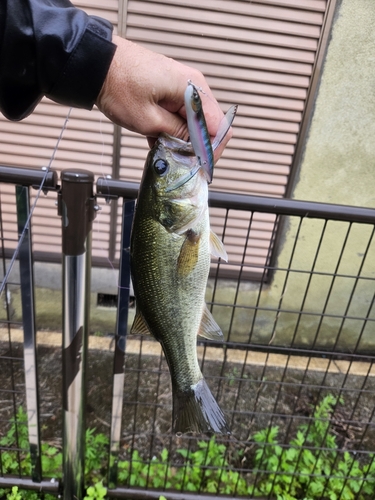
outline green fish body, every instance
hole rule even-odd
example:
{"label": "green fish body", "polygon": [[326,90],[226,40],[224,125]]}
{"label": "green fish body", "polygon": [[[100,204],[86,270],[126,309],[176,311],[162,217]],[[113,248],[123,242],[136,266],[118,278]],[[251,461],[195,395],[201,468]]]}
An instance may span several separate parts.
{"label": "green fish body", "polygon": [[208,432],[229,433],[224,415],[210,391],[202,374],[197,359],[196,342],[197,334],[212,339],[222,338],[222,333],[205,304],[205,293],[210,264],[210,253],[225,258],[226,254],[221,242],[210,230],[208,206],[208,185],[204,173],[200,170],[187,182],[172,191],[167,189],[195,166],[197,159],[189,143],[165,135],[160,137],[148,155],[138,197],[131,236],[131,270],[137,310],[131,333],[151,333],[161,344],[170,370],[173,394],[173,428],[176,433],[195,432]]}

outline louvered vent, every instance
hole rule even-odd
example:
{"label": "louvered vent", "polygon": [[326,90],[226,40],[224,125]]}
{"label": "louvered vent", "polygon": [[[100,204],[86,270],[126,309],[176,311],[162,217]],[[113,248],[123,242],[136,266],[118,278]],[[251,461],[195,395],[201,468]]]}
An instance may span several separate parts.
{"label": "louvered vent", "polygon": [[[224,112],[234,103],[240,104],[235,122],[233,138],[216,167],[212,190],[280,197],[284,195],[308,92],[328,1],[324,0],[272,0],[254,1],[224,0],[165,0],[161,1],[121,0],[121,16],[119,24],[124,35],[135,42],[200,69],[205,75]],[[74,109],[52,167],[59,169],[79,167],[93,171],[97,176],[112,174],[126,180],[140,181],[147,152],[146,139],[123,129],[120,141],[114,140],[114,126],[96,110],[90,112]],[[20,123],[10,123],[0,116],[0,162],[4,164],[37,167],[47,166],[68,110],[44,99],[32,115]],[[39,200],[33,223],[35,252],[58,256],[60,249],[60,228],[52,196]],[[110,235],[111,216],[119,219],[119,208],[104,206],[94,225],[93,244],[93,263],[100,264],[118,258],[119,236]],[[252,276],[259,273],[268,253],[273,222],[272,216],[254,214],[255,226],[243,262]],[[231,263],[242,262],[249,214],[231,212],[226,230],[225,241]],[[88,12],[108,19],[118,25],[118,0],[75,0],[75,4]],[[14,207],[10,197],[6,208],[7,236],[16,238]],[[212,210],[212,225],[220,235],[225,214],[219,210]],[[8,196],[12,188],[1,186],[2,197]],[[113,158],[121,158],[117,165]],[[223,271],[232,269],[223,265]]]}

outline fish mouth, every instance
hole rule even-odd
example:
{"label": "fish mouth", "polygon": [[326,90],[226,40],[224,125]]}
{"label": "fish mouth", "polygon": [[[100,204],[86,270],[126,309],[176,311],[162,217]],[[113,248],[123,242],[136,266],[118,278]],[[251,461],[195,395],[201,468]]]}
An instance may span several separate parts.
{"label": "fish mouth", "polygon": [[159,143],[163,146],[168,149],[173,153],[188,157],[196,156],[191,142],[180,139],[169,135],[163,132],[157,139],[157,143]]}
{"label": "fish mouth", "polygon": [[198,172],[201,167],[201,166],[198,162],[194,168],[189,172],[186,174],[182,176],[169,186],[166,188],[166,192],[170,192],[175,190],[181,187],[193,178]]}
{"label": "fish mouth", "polygon": [[[191,142],[185,141],[181,139],[176,138],[164,133],[159,136],[157,143],[169,150],[172,155],[177,155],[187,157],[194,157],[196,156]],[[197,164],[190,170],[179,178],[169,186],[164,190],[169,193],[181,187],[192,179],[198,172],[201,166],[198,160]]]}

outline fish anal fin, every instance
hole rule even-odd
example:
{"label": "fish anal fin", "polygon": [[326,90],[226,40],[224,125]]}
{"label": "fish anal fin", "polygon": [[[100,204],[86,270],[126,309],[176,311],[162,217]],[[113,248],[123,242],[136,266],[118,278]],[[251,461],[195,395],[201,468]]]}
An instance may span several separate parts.
{"label": "fish anal fin", "polygon": [[186,236],[181,248],[179,256],[177,262],[178,273],[183,276],[188,276],[195,267],[198,261],[200,240],[200,234],[195,232],[190,228],[185,234]]}
{"label": "fish anal fin", "polygon": [[212,231],[210,233],[210,254],[214,256],[222,259],[226,262],[228,262],[228,256],[226,251],[224,245],[217,235]]}
{"label": "fish anal fin", "polygon": [[202,315],[202,319],[198,333],[198,335],[211,340],[219,341],[223,341],[223,334],[219,326],[206,306],[205,307]]}
{"label": "fish anal fin", "polygon": [[130,331],[131,334],[143,334],[141,335],[147,334],[151,334],[151,333],[142,315],[138,309],[137,308],[134,320],[131,328]]}

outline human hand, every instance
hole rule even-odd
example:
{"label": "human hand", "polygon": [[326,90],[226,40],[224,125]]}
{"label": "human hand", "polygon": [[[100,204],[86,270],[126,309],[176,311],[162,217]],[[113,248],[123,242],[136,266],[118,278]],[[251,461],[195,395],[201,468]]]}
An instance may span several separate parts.
{"label": "human hand", "polygon": [[[215,137],[221,120],[224,116],[203,75],[197,70],[162,55],[146,49],[130,41],[114,35],[113,40],[117,48],[105,81],[96,103],[99,109],[112,121],[123,127],[146,136],[151,147],[161,132],[184,140],[188,140],[188,133],[184,100],[184,95],[188,80],[192,81],[195,85],[202,88],[201,98],[207,126],[211,139]],[[232,134],[231,130],[215,152],[215,161],[220,157]]]}

